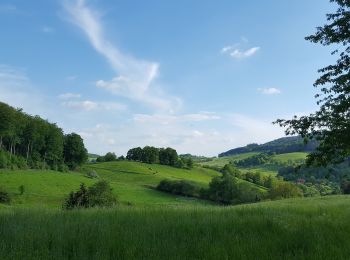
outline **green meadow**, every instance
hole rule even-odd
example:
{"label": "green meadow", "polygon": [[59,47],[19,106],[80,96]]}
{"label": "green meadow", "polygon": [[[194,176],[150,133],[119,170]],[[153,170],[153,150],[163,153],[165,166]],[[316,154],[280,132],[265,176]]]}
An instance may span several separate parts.
{"label": "green meadow", "polygon": [[[1,186],[11,193],[13,200],[11,205],[23,207],[37,205],[43,207],[60,208],[65,197],[72,191],[78,189],[80,184],[84,183],[88,186],[101,179],[108,181],[113,189],[113,191],[121,204],[137,206],[143,206],[170,205],[174,206],[181,205],[204,205],[211,204],[211,202],[194,198],[189,198],[168,194],[154,189],[162,179],[179,180],[188,180],[194,182],[203,187],[207,187],[212,178],[220,174],[216,171],[200,167],[195,167],[190,170],[177,168],[155,164],[148,164],[136,162],[122,161],[110,162],[94,164],[89,164],[83,167],[83,172],[94,170],[98,174],[99,178],[93,179],[87,177],[85,173],[74,172],[64,173],[52,171],[30,170],[0,170],[0,180]],[[21,196],[18,189],[20,185],[24,185],[26,191]],[[261,191],[265,189],[260,187]]]}
{"label": "green meadow", "polygon": [[98,209],[67,211],[48,209],[3,207],[0,213],[0,259],[309,259],[349,259],[350,247],[350,196],[330,196],[322,198],[302,199],[293,199],[238,206],[224,207],[201,206],[189,207],[128,207],[124,206],[110,209]]}

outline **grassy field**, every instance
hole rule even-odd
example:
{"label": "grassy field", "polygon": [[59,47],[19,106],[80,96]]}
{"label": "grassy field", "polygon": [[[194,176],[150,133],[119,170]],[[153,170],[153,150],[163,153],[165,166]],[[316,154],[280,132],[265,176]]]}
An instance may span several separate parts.
{"label": "grassy field", "polygon": [[149,208],[121,207],[113,209],[97,209],[66,212],[59,210],[40,209],[2,208],[0,212],[0,259],[309,259],[349,259],[350,249],[350,196],[333,196],[321,198],[286,200],[230,207],[211,207],[206,206],[186,208],[161,207]]}
{"label": "grassy field", "polygon": [[240,160],[245,159],[252,156],[259,154],[255,152],[251,152],[249,153],[245,153],[231,156],[214,158],[213,160],[205,162],[202,162],[198,163],[199,165],[204,166],[213,166],[222,167],[227,164],[236,161]]}
{"label": "grassy field", "polygon": [[[272,160],[277,163],[254,166],[256,167],[239,168],[243,172],[251,171],[249,172],[259,172],[265,175],[275,175],[278,173],[278,169],[282,167],[281,165],[286,164],[284,165],[291,164],[297,164],[303,162],[308,154],[304,152],[296,152],[292,153],[278,154],[272,156]],[[202,162],[198,165],[205,166],[218,167],[222,167],[226,164],[236,161],[240,160],[245,159],[258,154],[259,153],[252,152],[250,153],[245,153],[237,155],[225,157],[216,158],[212,160],[207,162]]]}
{"label": "grassy field", "polygon": [[[215,171],[199,167],[189,170],[159,165],[152,165],[135,162],[123,161],[117,162],[102,163],[85,165],[85,168],[96,171],[101,179],[107,180],[111,185],[116,196],[121,204],[130,204],[136,206],[151,206],[164,205],[171,206],[186,205],[190,206],[195,205],[207,205],[212,203],[207,201],[193,198],[189,198],[172,195],[152,189],[163,179],[184,179],[192,181],[204,187],[208,186],[209,183],[213,177],[220,174]],[[22,171],[0,170],[0,186],[6,189],[13,197],[12,205],[25,207],[40,206],[57,208],[61,207],[63,201],[70,191],[78,189],[80,183],[84,183],[89,186],[98,180],[87,178],[84,174],[75,172],[65,173],[50,171],[30,170]],[[18,187],[24,184],[25,190],[24,195],[20,195]]]}

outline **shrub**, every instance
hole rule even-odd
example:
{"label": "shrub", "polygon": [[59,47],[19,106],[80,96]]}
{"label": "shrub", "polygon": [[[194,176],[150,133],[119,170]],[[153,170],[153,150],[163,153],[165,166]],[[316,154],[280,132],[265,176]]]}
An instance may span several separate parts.
{"label": "shrub", "polygon": [[88,170],[86,173],[86,177],[91,178],[99,178],[99,176],[95,170]]}
{"label": "shrub", "polygon": [[116,204],[116,199],[113,194],[110,185],[105,181],[103,180],[96,183],[92,186],[87,189],[84,184],[81,184],[79,190],[75,192],[71,192],[68,197],[63,204],[63,208],[65,209],[86,208],[99,206],[100,207],[110,207]]}
{"label": "shrub", "polygon": [[175,181],[169,180],[163,180],[158,184],[157,189],[163,191],[178,195],[186,196],[191,197],[199,197],[200,193],[200,188],[195,184],[191,182],[184,180],[173,180]]}
{"label": "shrub", "polygon": [[89,206],[92,207],[98,206],[101,207],[110,207],[116,204],[116,199],[113,194],[112,192],[112,188],[110,187],[109,183],[103,180],[96,183],[92,186],[89,188],[88,193]]}
{"label": "shrub", "polygon": [[295,185],[289,182],[281,181],[272,187],[269,191],[269,198],[274,199],[290,198],[297,197],[302,197],[303,195],[301,190]]}
{"label": "shrub", "polygon": [[238,182],[234,175],[226,172],[224,172],[222,176],[214,177],[210,183],[208,191],[202,190],[201,192],[202,198],[206,198],[226,205],[242,203],[253,202],[259,201],[263,199],[263,195],[261,191],[257,188],[246,182]]}
{"label": "shrub", "polygon": [[25,189],[24,185],[20,185],[18,189],[21,196],[22,194],[23,196]]}
{"label": "shrub", "polygon": [[0,187],[0,203],[7,203],[7,204],[11,202],[11,199],[9,193]]}

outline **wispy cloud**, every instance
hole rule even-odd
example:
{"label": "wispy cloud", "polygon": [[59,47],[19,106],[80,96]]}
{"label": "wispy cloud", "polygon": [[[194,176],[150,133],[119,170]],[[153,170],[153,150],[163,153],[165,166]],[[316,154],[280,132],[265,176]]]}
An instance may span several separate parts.
{"label": "wispy cloud", "polygon": [[199,113],[188,114],[178,115],[173,115],[155,114],[151,115],[147,114],[135,114],[133,118],[135,122],[142,123],[153,123],[157,125],[160,124],[166,125],[167,124],[178,122],[198,122],[212,120],[217,120],[221,117],[214,113],[206,112],[201,112]]}
{"label": "wispy cloud", "polygon": [[261,93],[267,95],[273,95],[280,94],[282,91],[280,89],[271,87],[272,88],[258,88],[257,90]]}
{"label": "wispy cloud", "polygon": [[109,41],[105,34],[101,19],[101,14],[96,10],[87,5],[85,0],[81,0],[71,1],[67,0],[64,5],[65,9],[69,15],[70,21],[80,28],[86,35],[94,49],[105,57],[117,74],[111,81],[100,80],[96,82],[97,87],[105,89],[116,95],[123,96],[135,101],[147,104],[160,109],[167,110],[174,110],[180,103],[177,98],[169,97],[153,89],[153,84],[159,73],[159,63],[137,59],[129,55],[123,53],[113,44]]}
{"label": "wispy cloud", "polygon": [[69,101],[62,102],[62,106],[72,109],[85,111],[102,110],[115,110],[119,111],[127,109],[125,105],[113,102],[100,102],[92,101],[88,100],[76,101],[69,100]]}
{"label": "wispy cloud", "polygon": [[232,45],[234,46],[226,46],[221,49],[221,53],[225,53],[229,54],[232,58],[239,59],[247,58],[252,56],[256,54],[260,49],[260,47],[254,47],[244,50],[240,50],[238,47],[237,49],[237,45]]}
{"label": "wispy cloud", "polygon": [[69,99],[80,98],[81,96],[81,94],[73,93],[63,93],[65,94],[61,94],[57,97],[60,99],[64,100]]}
{"label": "wispy cloud", "polygon": [[61,105],[67,108],[72,109],[84,111],[103,110],[114,110],[119,111],[127,109],[125,108],[127,107],[123,104],[114,102],[102,102],[87,100],[81,100],[81,94],[75,93],[65,93],[58,96],[59,99],[62,100]]}

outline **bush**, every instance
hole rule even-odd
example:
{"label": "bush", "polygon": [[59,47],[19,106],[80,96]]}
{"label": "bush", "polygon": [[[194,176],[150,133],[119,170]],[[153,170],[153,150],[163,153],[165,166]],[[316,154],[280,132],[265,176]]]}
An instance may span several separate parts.
{"label": "bush", "polygon": [[238,182],[234,175],[226,172],[224,172],[222,176],[214,177],[210,183],[208,191],[202,190],[201,192],[202,198],[206,198],[220,203],[228,205],[241,203],[254,202],[259,201],[263,199],[263,195],[261,191],[257,188],[246,182]]}
{"label": "bush", "polygon": [[191,197],[199,197],[200,195],[200,189],[198,186],[191,182],[184,180],[177,181],[167,180],[163,180],[158,184],[157,188],[158,190],[168,192],[177,195],[179,195]]}
{"label": "bush", "polygon": [[79,190],[75,192],[72,191],[64,202],[63,204],[63,208],[68,210],[78,208],[86,208],[99,206],[100,207],[110,207],[116,204],[116,199],[112,193],[112,189],[108,183],[108,182],[102,180],[96,183],[92,186],[87,189],[84,184],[81,184]]}
{"label": "bush", "polygon": [[86,174],[86,177],[91,178],[99,178],[99,176],[95,170],[88,170]]}
{"label": "bush", "polygon": [[88,193],[89,207],[97,207],[95,206],[104,207],[110,207],[116,204],[116,199],[113,194],[112,192],[112,188],[110,187],[109,183],[103,180],[94,184],[94,185],[89,188]]}
{"label": "bush", "polygon": [[7,204],[11,202],[11,199],[9,193],[0,187],[0,203],[5,203]]}
{"label": "bush", "polygon": [[22,194],[23,196],[25,189],[24,185],[20,185],[18,189],[21,196]]}
{"label": "bush", "polygon": [[289,182],[288,182],[282,181],[284,182],[280,182],[273,186],[269,191],[269,198],[272,199],[292,198],[295,197],[302,197],[303,195],[301,190],[295,185]]}

